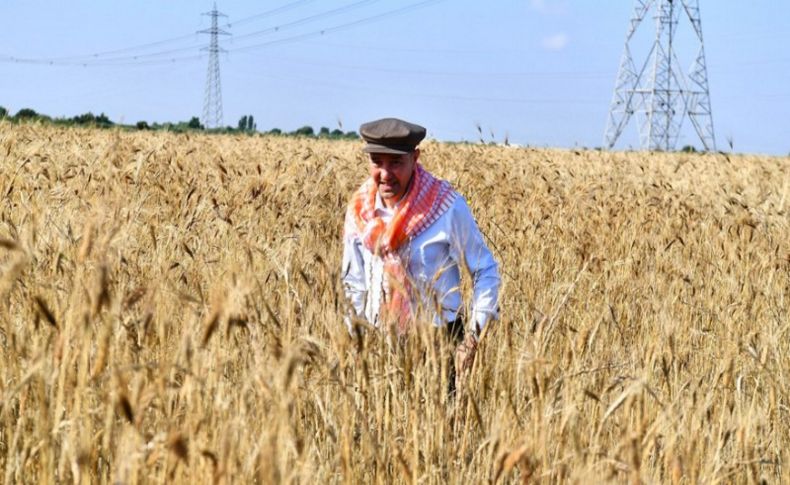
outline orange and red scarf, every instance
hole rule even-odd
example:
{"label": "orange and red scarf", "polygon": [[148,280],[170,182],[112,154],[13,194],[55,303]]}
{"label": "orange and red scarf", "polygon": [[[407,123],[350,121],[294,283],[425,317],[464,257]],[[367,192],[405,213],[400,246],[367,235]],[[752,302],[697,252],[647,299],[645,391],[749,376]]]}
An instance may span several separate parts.
{"label": "orange and red scarf", "polygon": [[375,207],[377,187],[370,177],[353,195],[347,210],[344,231],[346,238],[358,236],[368,251],[382,259],[384,263],[384,272],[386,280],[381,305],[381,316],[386,324],[395,324],[398,332],[402,334],[408,331],[412,314],[413,290],[407,271],[407,264],[399,253],[404,244],[416,237],[429,227],[452,206],[457,194],[447,181],[438,179],[426,171],[417,162],[408,193],[398,204],[391,220],[387,224],[376,213]]}

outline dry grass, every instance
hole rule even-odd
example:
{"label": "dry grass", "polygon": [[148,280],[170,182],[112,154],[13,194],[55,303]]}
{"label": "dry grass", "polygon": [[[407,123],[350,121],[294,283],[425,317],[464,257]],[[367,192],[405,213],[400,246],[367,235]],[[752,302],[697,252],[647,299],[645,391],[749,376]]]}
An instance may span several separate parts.
{"label": "dry grass", "polygon": [[[442,483],[596,481],[674,483],[788,481],[790,457],[790,159],[713,155],[616,154],[425,144],[425,167],[453,182],[468,199],[503,268],[502,320],[484,337],[466,398],[448,403],[435,334],[426,329],[402,346],[391,346],[375,331],[353,341],[341,322],[345,307],[339,282],[340,232],[344,202],[365,174],[358,143],[274,138],[128,133],[0,124],[0,469],[5,482],[243,483],[248,482]],[[534,307],[549,316],[540,323],[532,318]]]}

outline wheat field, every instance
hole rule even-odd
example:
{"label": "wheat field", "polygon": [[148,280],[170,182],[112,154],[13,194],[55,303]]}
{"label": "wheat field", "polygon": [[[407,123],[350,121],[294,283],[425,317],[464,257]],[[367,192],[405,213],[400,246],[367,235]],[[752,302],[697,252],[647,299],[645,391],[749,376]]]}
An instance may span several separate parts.
{"label": "wheat field", "polygon": [[790,481],[790,158],[713,154],[658,154],[555,150],[426,142],[421,157],[426,168],[449,181],[466,197],[502,269],[501,319],[486,330],[465,393],[451,400],[446,393],[447,342],[425,324],[400,344],[373,330],[351,338],[342,320],[347,309],[340,282],[341,231],[346,200],[367,174],[361,142],[279,137],[153,133],[0,124],[0,472],[5,483],[597,483],[777,483]]}

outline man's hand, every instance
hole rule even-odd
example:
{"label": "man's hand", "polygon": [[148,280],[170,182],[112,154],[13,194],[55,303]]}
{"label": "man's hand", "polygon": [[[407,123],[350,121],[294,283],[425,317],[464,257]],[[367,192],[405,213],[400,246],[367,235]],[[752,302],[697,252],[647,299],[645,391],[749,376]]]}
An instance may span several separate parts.
{"label": "man's hand", "polygon": [[478,342],[473,335],[468,334],[460,344],[456,348],[455,354],[456,388],[460,394],[465,388],[464,382],[472,367],[477,349]]}

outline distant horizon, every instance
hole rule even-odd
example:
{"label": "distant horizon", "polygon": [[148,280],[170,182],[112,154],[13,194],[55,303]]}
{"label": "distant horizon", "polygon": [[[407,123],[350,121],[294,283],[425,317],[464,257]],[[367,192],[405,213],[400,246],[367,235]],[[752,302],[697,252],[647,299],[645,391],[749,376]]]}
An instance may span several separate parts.
{"label": "distant horizon", "polygon": [[[98,129],[111,129],[116,127],[139,131],[202,134],[215,136],[240,134],[272,136],[290,136],[321,139],[333,141],[353,141],[360,138],[357,129],[345,131],[343,136],[322,136],[318,133],[325,127],[331,131],[332,127],[324,125],[316,126],[305,124],[291,130],[285,130],[276,126],[266,129],[261,127],[251,131],[243,131],[229,124],[216,128],[203,128],[180,131],[176,129],[179,125],[184,125],[190,120],[160,121],[139,120],[129,122],[110,120],[113,126],[93,126],[89,124],[61,123],[77,116],[91,114],[99,116],[105,113],[95,113],[88,111],[71,116],[67,115],[56,117],[38,111],[33,108],[24,107],[19,109],[33,109],[38,115],[48,118],[52,121],[38,120],[14,120],[12,115],[17,113],[8,113],[8,118],[0,118],[0,122],[5,121],[12,124],[41,122],[67,128]],[[783,154],[752,152],[744,152],[717,147],[716,151],[699,149],[690,144],[670,151],[656,150],[645,150],[633,147],[617,147],[609,149],[601,146],[558,146],[515,143],[509,140],[463,139],[448,139],[436,138],[429,132],[426,137],[426,141],[433,141],[438,143],[463,144],[547,150],[572,151],[576,150],[617,153],[674,153],[721,154],[743,156],[790,158],[790,152]],[[315,134],[307,135],[294,132],[306,128],[311,128]],[[149,122],[149,128],[136,128],[138,122]],[[689,146],[695,150],[689,151]]]}
{"label": "distant horizon", "polygon": [[[437,140],[463,142],[509,142],[523,146],[567,148],[602,147],[606,122],[633,2],[577,3],[566,0],[505,0],[489,6],[468,0],[416,0],[395,4],[378,0],[317,2],[280,0],[266,7],[249,0],[217,1],[231,35],[219,39],[227,53],[220,56],[224,125],[234,127],[242,115],[253,115],[259,127],[291,131],[306,126],[355,131],[365,121],[390,115],[419,123]],[[50,0],[11,0],[0,5],[0,13],[8,22],[0,34],[0,104],[12,114],[25,107],[53,117],[71,117],[90,112],[124,123],[185,121],[202,114],[206,81],[207,55],[199,47],[208,44],[208,36],[195,33],[209,27],[210,1],[173,0],[165,4],[152,0],[99,3],[83,0],[64,4]],[[790,154],[790,125],[785,114],[790,111],[790,61],[784,47],[790,40],[790,30],[782,22],[790,13],[790,4],[700,1],[717,149],[732,152],[785,156]],[[637,121],[632,119],[614,150],[638,150]],[[675,148],[701,145],[687,118]],[[640,28],[648,39],[652,19],[646,19]],[[678,43],[683,44],[684,25],[679,26]]]}

